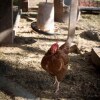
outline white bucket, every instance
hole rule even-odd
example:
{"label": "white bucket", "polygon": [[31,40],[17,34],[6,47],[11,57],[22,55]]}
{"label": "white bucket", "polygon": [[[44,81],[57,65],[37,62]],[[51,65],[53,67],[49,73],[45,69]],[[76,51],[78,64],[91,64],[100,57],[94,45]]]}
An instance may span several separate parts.
{"label": "white bucket", "polygon": [[39,3],[39,6],[37,20],[37,25],[38,29],[43,30],[41,31],[47,32],[53,34],[54,32],[54,4],[52,3],[46,3],[43,2]]}

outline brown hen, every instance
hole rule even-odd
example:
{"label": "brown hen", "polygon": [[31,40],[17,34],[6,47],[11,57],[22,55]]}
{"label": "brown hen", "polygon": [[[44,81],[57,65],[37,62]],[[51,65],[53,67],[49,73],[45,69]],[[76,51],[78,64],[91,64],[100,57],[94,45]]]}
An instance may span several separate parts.
{"label": "brown hen", "polygon": [[41,62],[41,65],[43,69],[53,76],[55,76],[55,83],[53,84],[57,84],[56,90],[55,93],[57,94],[59,90],[59,86],[61,81],[62,81],[65,76],[67,72],[67,70],[69,58],[68,59],[69,48],[65,42],[60,48],[57,43],[56,43],[52,45],[43,58]]}

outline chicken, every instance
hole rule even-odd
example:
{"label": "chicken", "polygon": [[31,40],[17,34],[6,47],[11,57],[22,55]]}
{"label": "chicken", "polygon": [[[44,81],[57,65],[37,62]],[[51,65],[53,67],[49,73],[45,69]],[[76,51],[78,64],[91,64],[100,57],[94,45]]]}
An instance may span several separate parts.
{"label": "chicken", "polygon": [[67,72],[68,63],[69,59],[68,56],[69,50],[69,46],[68,48],[66,41],[63,45],[62,44],[60,48],[58,45],[58,43],[54,43],[50,48],[42,59],[41,64],[42,68],[50,74],[55,77],[55,83],[53,84],[57,84],[56,90],[55,93],[58,94],[60,82],[62,81],[65,76]]}
{"label": "chicken", "polygon": [[75,49],[69,50],[72,44],[75,34],[75,30],[77,19],[76,21],[77,17],[77,12],[78,4],[78,0],[72,0],[71,2],[70,9],[69,24],[68,35],[67,40],[64,44],[59,47],[58,44],[59,43],[54,43],[47,52],[42,59],[41,64],[42,68],[50,74],[55,77],[55,84],[57,84],[56,91],[54,92],[58,94],[59,90],[59,87],[60,83],[64,78],[67,73],[68,61],[69,63],[68,53],[73,51]]}

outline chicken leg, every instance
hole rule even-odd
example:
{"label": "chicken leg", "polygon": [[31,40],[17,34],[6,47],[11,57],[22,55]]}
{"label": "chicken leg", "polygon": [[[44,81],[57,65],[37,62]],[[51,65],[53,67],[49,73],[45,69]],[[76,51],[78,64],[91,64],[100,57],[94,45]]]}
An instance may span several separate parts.
{"label": "chicken leg", "polygon": [[57,82],[57,77],[55,75],[55,79],[54,86]]}
{"label": "chicken leg", "polygon": [[56,89],[55,94],[58,95],[60,83],[57,79],[56,75],[55,77],[55,81],[54,84],[58,84],[57,85]]}

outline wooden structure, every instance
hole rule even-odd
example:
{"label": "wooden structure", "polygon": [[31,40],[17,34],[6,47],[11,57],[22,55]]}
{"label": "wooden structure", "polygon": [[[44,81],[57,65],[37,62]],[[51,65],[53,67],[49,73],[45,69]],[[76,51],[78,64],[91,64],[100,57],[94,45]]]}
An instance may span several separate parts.
{"label": "wooden structure", "polygon": [[28,12],[29,5],[27,4],[29,4],[29,0],[21,0],[20,4],[21,3],[20,7],[21,6],[23,12]]}
{"label": "wooden structure", "polygon": [[19,24],[21,15],[21,11],[18,6],[13,6],[13,30],[12,28],[13,34],[17,34],[16,33],[18,29]]}
{"label": "wooden structure", "polygon": [[92,49],[91,54],[91,59],[93,63],[97,69],[100,69],[100,47],[96,47]]}
{"label": "wooden structure", "polygon": [[14,37],[14,35],[12,31],[13,24],[12,19],[12,0],[1,0],[0,3],[0,44],[5,43],[9,44],[7,43],[13,43]]}
{"label": "wooden structure", "polygon": [[64,0],[59,0],[61,1],[57,0],[54,0],[55,13],[55,21],[57,21],[62,22],[63,12],[63,8]]}
{"label": "wooden structure", "polygon": [[[62,22],[64,22],[68,21],[70,8],[70,4],[71,0],[54,0],[55,16],[55,21]],[[65,3],[66,3],[66,4],[65,5]]]}
{"label": "wooden structure", "polygon": [[[81,9],[82,7],[82,10],[100,10],[100,0],[79,0],[79,5]],[[65,5],[69,5],[68,6],[71,4],[71,0],[48,0],[48,2],[54,3],[52,2],[54,1],[55,7],[55,11],[57,11],[55,15],[57,14],[57,12],[61,13],[61,15],[63,11],[64,12],[65,7],[66,9]],[[28,11],[28,9],[31,9],[35,7],[33,6],[36,6],[40,3],[38,2],[43,2],[46,0],[20,0],[21,2],[21,7],[23,10],[24,11]]]}

